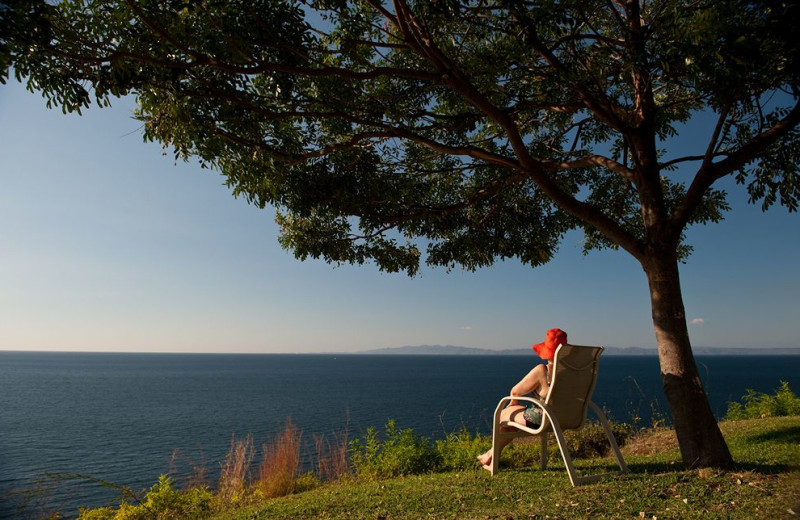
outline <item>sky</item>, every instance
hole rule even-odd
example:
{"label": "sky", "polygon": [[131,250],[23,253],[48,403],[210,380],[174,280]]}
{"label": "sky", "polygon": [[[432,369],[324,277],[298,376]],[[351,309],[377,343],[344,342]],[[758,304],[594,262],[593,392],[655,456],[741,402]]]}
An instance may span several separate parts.
{"label": "sky", "polygon": [[[0,350],[151,352],[300,353],[348,352],[408,345],[451,345],[495,349],[517,349],[542,341],[547,328],[564,328],[572,343],[655,348],[646,279],[638,263],[625,252],[605,251],[582,255],[580,233],[567,234],[552,263],[535,269],[510,260],[475,272],[423,268],[417,278],[380,272],[375,266],[332,266],[320,260],[299,261],[278,245],[273,209],[261,210],[232,195],[219,174],[191,162],[178,162],[157,143],[143,143],[140,123],[131,118],[133,100],[117,100],[111,109],[90,108],[80,116],[47,109],[43,98],[13,81],[0,86]],[[800,216],[778,206],[766,213],[748,203],[743,187],[727,182],[732,208],[722,223],[689,229],[688,237],[695,250],[680,272],[692,345],[714,347],[800,347]],[[690,126],[682,132],[683,143],[703,142]]]}

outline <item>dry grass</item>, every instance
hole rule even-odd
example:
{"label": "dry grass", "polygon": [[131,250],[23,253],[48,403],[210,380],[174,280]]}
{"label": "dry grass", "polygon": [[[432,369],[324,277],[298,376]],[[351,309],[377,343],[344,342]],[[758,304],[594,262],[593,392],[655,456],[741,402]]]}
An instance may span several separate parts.
{"label": "dry grass", "polygon": [[[222,466],[215,499],[218,507],[225,509],[230,506],[245,503],[258,497],[273,498],[288,495],[297,491],[314,487],[322,480],[330,481],[338,479],[350,472],[348,456],[348,438],[346,432],[336,435],[333,444],[323,436],[313,436],[316,450],[314,467],[316,471],[301,476],[301,432],[288,417],[284,428],[274,439],[262,445],[262,458],[255,472],[251,471],[255,452],[253,439],[249,436],[240,441],[232,437],[230,449]],[[207,472],[204,467],[191,464],[194,474],[188,481],[204,485]],[[173,454],[173,461],[178,455]]]}
{"label": "dry grass", "polygon": [[638,434],[627,442],[622,449],[623,454],[628,455],[653,455],[679,449],[676,435],[674,430],[670,428],[657,428],[650,430],[646,430]]}
{"label": "dry grass", "polygon": [[323,436],[314,435],[313,437],[316,450],[317,460],[317,475],[321,480],[330,481],[338,479],[350,472],[350,464],[347,456],[349,444],[347,433],[345,432],[336,436],[333,444]]}
{"label": "dry grass", "polygon": [[222,502],[231,503],[237,503],[245,496],[248,484],[248,477],[254,454],[254,447],[252,437],[248,435],[245,439],[236,441],[233,437],[231,441],[231,447],[223,465],[218,486],[217,496]]}
{"label": "dry grass", "polygon": [[276,439],[263,445],[263,458],[259,468],[256,486],[265,496],[269,498],[287,495],[293,493],[300,464],[300,445],[301,433],[289,418],[287,418],[286,426]]}
{"label": "dry grass", "polygon": [[208,471],[202,449],[201,448],[199,453],[200,461],[198,462],[187,456],[180,449],[175,449],[171,455],[168,475],[174,475],[179,473],[178,468],[180,466],[179,461],[188,465],[190,469],[188,475],[183,478],[183,487],[185,490],[197,488],[203,488],[208,487]]}

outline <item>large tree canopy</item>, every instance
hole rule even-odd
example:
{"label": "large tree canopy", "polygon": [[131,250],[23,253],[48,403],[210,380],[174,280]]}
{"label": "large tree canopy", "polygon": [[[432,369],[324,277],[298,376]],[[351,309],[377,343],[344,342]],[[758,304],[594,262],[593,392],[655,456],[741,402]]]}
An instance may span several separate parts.
{"label": "large tree canopy", "polygon": [[[551,0],[537,1],[377,0],[63,1],[52,7],[28,0],[0,8],[11,23],[0,44],[16,75],[68,113],[129,93],[137,95],[146,137],[173,148],[178,157],[195,157],[224,174],[235,193],[258,205],[276,207],[282,243],[299,257],[358,263],[372,260],[384,270],[416,273],[420,263],[475,269],[512,256],[535,267],[549,261],[566,231],[581,228],[586,250],[621,247],[639,261],[648,278],[663,381],[686,464],[728,466],[732,463],[697,376],[686,326],[677,265],[690,251],[682,239],[688,225],[719,221],[728,208],[725,193],[713,187],[721,178],[734,177],[764,209],[778,202],[795,212],[800,191],[800,48],[792,34],[800,24],[797,4],[788,0]],[[671,138],[700,113],[715,118],[690,155],[674,156],[668,146]]]}

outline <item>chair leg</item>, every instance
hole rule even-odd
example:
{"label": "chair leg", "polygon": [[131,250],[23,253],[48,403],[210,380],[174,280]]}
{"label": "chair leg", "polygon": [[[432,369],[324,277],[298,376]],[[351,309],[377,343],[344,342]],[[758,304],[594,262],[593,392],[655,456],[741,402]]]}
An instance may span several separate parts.
{"label": "chair leg", "polygon": [[628,473],[629,470],[619,448],[610,426],[604,414],[598,406],[590,400],[589,405],[598,418],[607,436],[612,450],[622,473]]}
{"label": "chair leg", "polygon": [[547,466],[548,456],[547,449],[548,433],[546,432],[540,435],[541,441],[541,470],[545,470]]}
{"label": "chair leg", "polygon": [[490,473],[493,477],[499,470],[499,460],[500,456],[499,451],[497,448],[497,439],[495,435],[493,435],[492,448],[492,459],[490,465]]}
{"label": "chair leg", "polygon": [[573,487],[577,486],[580,480],[577,476],[577,473],[573,464],[571,456],[562,431],[559,424],[551,419],[553,431],[563,459],[568,476]]}

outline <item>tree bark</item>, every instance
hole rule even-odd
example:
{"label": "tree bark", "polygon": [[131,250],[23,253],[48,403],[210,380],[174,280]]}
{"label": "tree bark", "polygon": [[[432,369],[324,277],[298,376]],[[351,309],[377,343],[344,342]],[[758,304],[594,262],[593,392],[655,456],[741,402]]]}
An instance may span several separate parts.
{"label": "tree bark", "polygon": [[670,408],[683,462],[689,467],[712,467],[726,469],[733,467],[733,460],[713,413],[698,373],[691,348],[680,284],[677,258],[673,255],[663,251],[650,251],[642,263],[648,279],[651,297],[652,316],[657,341],[663,388]]}

